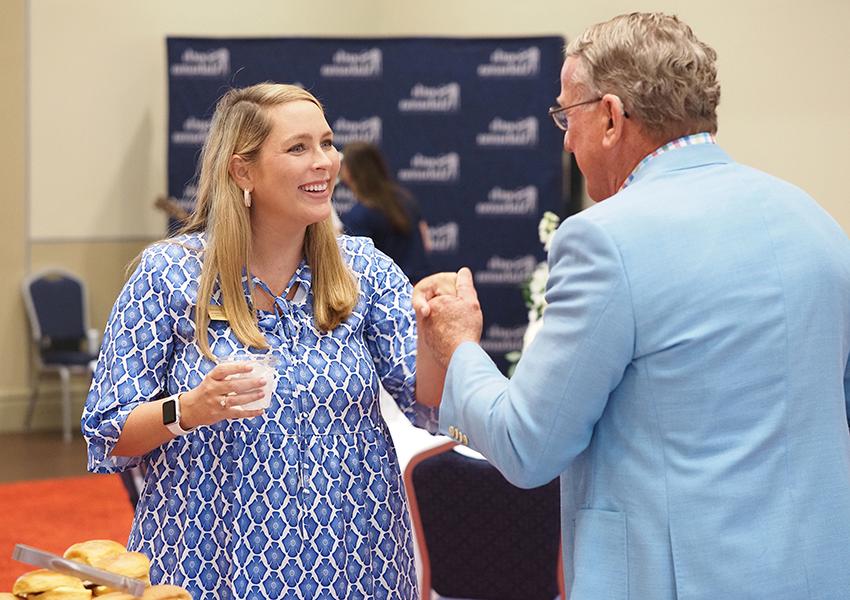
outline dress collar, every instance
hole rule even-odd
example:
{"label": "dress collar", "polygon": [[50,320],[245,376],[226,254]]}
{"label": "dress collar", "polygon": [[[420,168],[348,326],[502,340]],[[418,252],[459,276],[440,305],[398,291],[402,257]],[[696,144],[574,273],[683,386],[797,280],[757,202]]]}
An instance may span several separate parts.
{"label": "dress collar", "polygon": [[[307,300],[311,286],[312,279],[312,275],[306,260],[302,259],[299,265],[284,290],[277,296],[273,293],[267,284],[258,277],[252,276],[249,283],[247,273],[243,273],[243,287],[250,303],[251,297],[251,288],[255,286],[261,289],[276,301],[289,302],[296,304],[302,304]],[[297,287],[293,299],[290,301],[286,299],[292,289],[297,283]]]}

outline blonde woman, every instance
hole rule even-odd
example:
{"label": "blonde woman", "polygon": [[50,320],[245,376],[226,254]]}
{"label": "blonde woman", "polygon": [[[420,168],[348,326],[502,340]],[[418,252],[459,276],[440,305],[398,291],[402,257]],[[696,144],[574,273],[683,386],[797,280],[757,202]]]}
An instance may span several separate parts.
{"label": "blonde woman", "polygon": [[[400,269],[365,238],[335,237],[330,220],[332,190],[341,164],[319,100],[298,87],[267,83],[227,92],[218,104],[202,155],[196,211],[178,236],[149,246],[113,308],[83,418],[83,431],[88,441],[90,470],[107,474],[144,464],[147,472],[128,545],[152,558],[151,580],[185,586],[195,599],[262,598],[417,598],[411,536],[397,459],[388,431],[379,413],[379,381],[414,424],[433,429],[437,412],[416,403],[416,329],[410,305],[410,286]],[[268,354],[277,359],[277,383],[269,409],[242,409],[262,396],[266,380],[221,359],[237,350]],[[418,378],[419,396],[430,399],[442,387],[441,377]],[[420,356],[420,374],[431,364]]]}

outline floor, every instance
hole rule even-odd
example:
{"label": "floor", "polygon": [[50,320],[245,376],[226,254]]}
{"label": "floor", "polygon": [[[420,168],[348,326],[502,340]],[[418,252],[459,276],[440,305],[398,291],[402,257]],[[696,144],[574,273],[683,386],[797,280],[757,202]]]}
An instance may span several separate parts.
{"label": "floor", "polygon": [[64,442],[60,431],[54,432],[37,432],[0,434],[0,483],[51,478],[81,476],[86,474],[86,447],[83,438],[77,433],[69,443]]}

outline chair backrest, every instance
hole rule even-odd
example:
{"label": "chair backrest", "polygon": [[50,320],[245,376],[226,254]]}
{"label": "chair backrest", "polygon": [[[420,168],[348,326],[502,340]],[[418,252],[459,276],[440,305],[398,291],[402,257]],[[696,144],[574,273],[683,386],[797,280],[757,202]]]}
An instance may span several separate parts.
{"label": "chair backrest", "polygon": [[423,563],[423,598],[429,597],[431,588],[442,596],[470,599],[505,600],[551,600],[558,595],[564,598],[560,556],[559,484],[557,479],[544,486],[530,490],[514,487],[490,463],[449,450],[457,444],[450,443],[415,456],[407,466],[404,476],[411,506],[411,512]]}
{"label": "chair backrest", "polygon": [[23,295],[31,325],[33,339],[44,349],[66,349],[79,348],[80,343],[86,336],[85,290],[81,280],[69,272],[57,269],[50,269],[32,275],[23,281]]}

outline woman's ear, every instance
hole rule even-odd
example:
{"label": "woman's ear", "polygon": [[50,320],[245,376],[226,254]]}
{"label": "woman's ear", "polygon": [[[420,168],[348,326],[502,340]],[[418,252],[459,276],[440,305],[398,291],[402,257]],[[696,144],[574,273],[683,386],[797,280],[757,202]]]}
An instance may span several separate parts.
{"label": "woman's ear", "polygon": [[242,156],[234,154],[229,161],[229,166],[228,170],[230,175],[240,188],[249,190],[253,189],[253,185],[251,179],[250,165]]}

